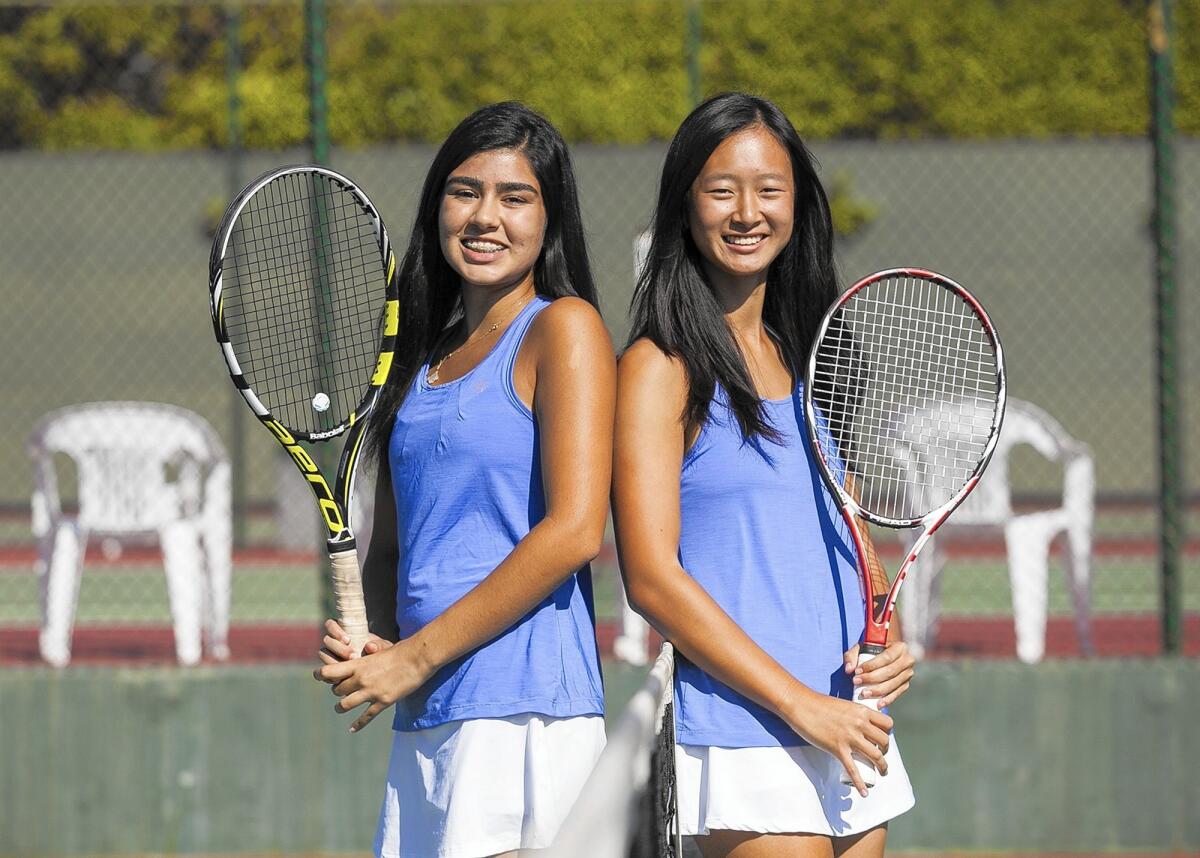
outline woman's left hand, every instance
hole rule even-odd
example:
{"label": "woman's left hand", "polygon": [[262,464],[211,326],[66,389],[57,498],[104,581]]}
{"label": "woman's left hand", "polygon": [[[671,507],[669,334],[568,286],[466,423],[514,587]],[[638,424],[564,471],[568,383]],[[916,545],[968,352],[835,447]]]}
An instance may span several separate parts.
{"label": "woman's left hand", "polygon": [[392,646],[392,642],[372,633],[368,635],[366,642],[362,646],[361,652],[356,653],[351,646],[351,638],[335,619],[327,619],[324,624],[326,633],[323,639],[323,647],[318,653],[319,658],[326,664],[330,664],[375,653]]}
{"label": "woman's left hand", "polygon": [[846,672],[853,675],[853,685],[865,687],[862,697],[878,700],[878,705],[881,709],[890,705],[908,690],[910,682],[914,674],[915,659],[903,641],[888,643],[885,650],[857,668],[859,648],[856,644],[844,654]]}
{"label": "woman's left hand", "polygon": [[350,732],[356,732],[368,724],[379,714],[398,700],[414,691],[427,681],[433,672],[418,643],[412,638],[392,645],[378,652],[343,661],[334,659],[312,673],[316,679],[330,684],[334,695],[341,698],[334,708],[338,713],[346,713],[365,703],[369,706],[350,726]]}

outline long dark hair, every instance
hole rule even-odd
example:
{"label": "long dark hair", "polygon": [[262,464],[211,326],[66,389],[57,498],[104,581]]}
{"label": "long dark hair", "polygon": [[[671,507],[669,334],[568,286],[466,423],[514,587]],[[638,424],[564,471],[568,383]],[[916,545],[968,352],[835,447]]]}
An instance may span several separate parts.
{"label": "long dark hair", "polygon": [[746,440],[762,437],[777,441],[781,438],[766,417],[747,368],[704,271],[703,259],[690,234],[688,208],[691,188],[706,161],[721,142],[739,132],[757,126],[768,130],[785,148],[790,156],[795,190],[794,229],[790,240],[769,267],[763,314],[764,320],[777,337],[784,357],[793,373],[800,373],[823,313],[837,296],[832,224],[828,200],[815,172],[814,159],[783,111],[766,99],[742,93],[725,93],[706,100],[685,119],[670,144],[663,169],[646,264],[638,280],[633,297],[630,343],[644,336],[685,365],[689,391],[683,417],[688,426],[698,426],[706,419],[718,381],[727,393],[732,411]]}
{"label": "long dark hair", "polygon": [[564,139],[549,121],[526,106],[512,101],[485,106],[468,116],[451,132],[436,154],[425,179],[409,243],[399,270],[400,325],[394,362],[368,431],[367,446],[385,461],[393,418],[417,374],[460,307],[460,278],[443,256],[439,238],[439,210],[446,183],[453,169],[479,152],[503,149],[520,150],[528,160],[539,183],[546,212],[546,228],[541,251],[534,268],[535,292],[548,299],[576,295],[598,308],[598,300],[589,265],[573,167]]}

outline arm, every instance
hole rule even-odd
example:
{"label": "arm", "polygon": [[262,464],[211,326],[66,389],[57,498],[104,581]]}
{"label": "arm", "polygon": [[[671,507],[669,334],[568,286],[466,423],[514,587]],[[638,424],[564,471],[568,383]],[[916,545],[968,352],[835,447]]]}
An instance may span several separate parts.
{"label": "arm", "polygon": [[539,425],[546,514],[484,580],[416,634],[375,655],[319,669],[319,678],[337,685],[334,692],[343,698],[336,708],[344,712],[370,701],[370,705],[350,728],[357,731],[391,703],[414,690],[443,665],[493,639],[513,625],[583,565],[598,554],[603,535],[611,468],[612,424],[615,390],[615,363],[608,335],[594,309],[579,299],[560,299],[541,313],[531,329],[521,350],[533,377],[533,410]]}
{"label": "arm", "polygon": [[678,557],[680,529],[680,477],[687,436],[682,417],[686,394],[686,376],[682,366],[647,341],[639,341],[623,356],[619,371],[614,460],[613,505],[620,562],[631,604],[699,668],[750,699],[778,714],[802,737],[837,757],[856,780],[859,776],[851,760],[851,749],[862,753],[885,770],[881,748],[887,748],[891,719],[872,710],[813,691],[791,676],[776,660],[759,647],[681,566]]}

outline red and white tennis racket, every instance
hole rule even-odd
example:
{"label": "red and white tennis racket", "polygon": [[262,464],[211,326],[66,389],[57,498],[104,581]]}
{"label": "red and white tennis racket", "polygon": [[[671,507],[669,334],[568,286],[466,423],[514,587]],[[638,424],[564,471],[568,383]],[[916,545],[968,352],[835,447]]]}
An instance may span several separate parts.
{"label": "red and white tennis racket", "polygon": [[[1002,348],[991,321],[977,300],[950,278],[920,269],[902,268],[877,272],[851,286],[825,314],[808,359],[804,395],[807,430],[822,475],[837,500],[856,546],[866,603],[866,627],[858,661],[861,665],[884,650],[899,588],[923,546],[975,486],[992,454],[1003,418],[1006,386]],[[892,528],[923,528],[902,563],[887,594],[877,592],[859,519]],[[875,768],[865,757],[855,756],[865,785],[875,783]],[[864,687],[857,688],[854,700],[877,709],[877,698],[861,698]]]}

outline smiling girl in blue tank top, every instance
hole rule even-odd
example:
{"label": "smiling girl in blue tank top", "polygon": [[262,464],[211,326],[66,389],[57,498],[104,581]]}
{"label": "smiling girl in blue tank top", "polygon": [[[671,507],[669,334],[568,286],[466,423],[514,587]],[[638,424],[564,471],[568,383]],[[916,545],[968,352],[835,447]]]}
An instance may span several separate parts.
{"label": "smiling girl in blue tank top", "polygon": [[[825,854],[875,858],[883,854],[887,821],[914,803],[888,715],[849,701],[854,683],[865,684],[885,706],[907,689],[914,660],[898,640],[854,675],[865,611],[852,540],[817,472],[806,437],[798,371],[824,310],[836,296],[830,211],[807,150],[782,111],[764,99],[733,92],[709,99],[684,120],[666,155],[646,266],[636,286],[630,346],[620,360],[612,506],[629,601],[674,644],[676,653],[677,795],[681,833],[697,837],[706,858],[737,853],[785,858]],[[859,779],[851,752],[874,760],[882,775],[869,795]],[[843,769],[856,778],[857,792],[839,782]]]}
{"label": "smiling girl in blue tank top", "polygon": [[318,678],[331,684],[342,712],[366,705],[350,728],[357,731],[394,702],[392,753],[374,850],[386,858],[475,858],[549,846],[603,746],[603,700],[588,563],[599,550],[606,514],[616,376],[611,344],[597,312],[570,160],[561,137],[544,118],[514,102],[472,113],[450,134],[430,166],[400,276],[400,348],[367,437],[380,461],[371,545],[363,573],[372,638],[361,657],[352,657],[342,628],[329,620]]}

